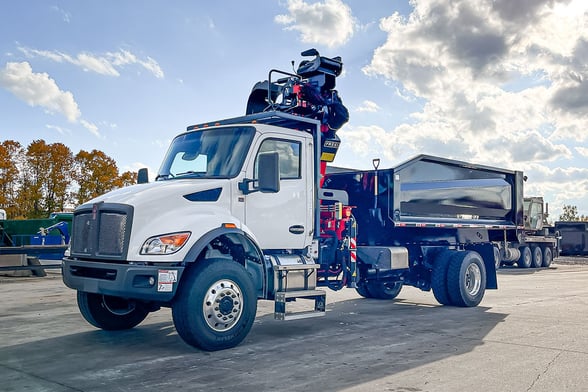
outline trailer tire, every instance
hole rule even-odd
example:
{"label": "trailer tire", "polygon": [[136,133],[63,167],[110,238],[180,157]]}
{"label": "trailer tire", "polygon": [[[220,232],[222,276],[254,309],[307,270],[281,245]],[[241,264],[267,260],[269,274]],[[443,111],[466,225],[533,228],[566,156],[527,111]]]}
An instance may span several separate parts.
{"label": "trailer tire", "polygon": [[451,301],[448,290],[447,281],[447,273],[452,252],[446,251],[441,251],[435,256],[431,276],[431,286],[435,298],[441,305],[451,305]]}
{"label": "trailer tire", "polygon": [[531,267],[532,261],[532,254],[530,248],[527,246],[525,246],[519,249],[521,254],[517,263],[518,267],[521,268],[527,268]]}
{"label": "trailer tire", "polygon": [[535,268],[539,268],[542,266],[543,260],[543,253],[541,247],[537,246],[533,246],[531,249],[532,255],[532,267]]}
{"label": "trailer tire", "polygon": [[449,261],[449,265],[447,273],[447,283],[449,296],[452,305],[463,307],[473,307],[478,305],[481,301],[484,295],[486,286],[486,272],[483,259],[476,251],[465,251],[463,252],[455,252]]}
{"label": "trailer tire", "polygon": [[252,279],[243,266],[234,261],[225,259],[213,259],[202,261],[185,273],[172,306],[172,314],[175,327],[181,338],[187,343],[195,347],[208,351],[214,351],[230,348],[239,344],[249,332],[255,319],[257,307],[257,299]]}
{"label": "trailer tire", "polygon": [[96,327],[105,330],[124,330],[133,328],[142,322],[147,316],[149,311],[138,302],[118,297],[108,296],[80,291],[77,291],[77,301],[80,312],[87,322]]}
{"label": "trailer tire", "polygon": [[543,251],[543,254],[542,267],[546,267],[546,268],[550,266],[553,259],[553,253],[551,248],[549,247],[545,247]]}
{"label": "trailer tire", "polygon": [[372,298],[386,300],[391,300],[396,298],[400,292],[403,286],[402,282],[382,281],[377,280],[373,281],[368,281],[367,285],[368,291]]}

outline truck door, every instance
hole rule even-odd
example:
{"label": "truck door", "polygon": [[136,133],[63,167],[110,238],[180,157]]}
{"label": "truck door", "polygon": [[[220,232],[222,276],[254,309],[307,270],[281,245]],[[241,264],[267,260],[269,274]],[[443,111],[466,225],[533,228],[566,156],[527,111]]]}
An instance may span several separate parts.
{"label": "truck door", "polygon": [[267,193],[255,192],[245,196],[245,223],[254,233],[262,249],[301,249],[309,244],[313,227],[312,210],[313,193],[312,176],[308,174],[309,163],[304,138],[286,138],[276,135],[276,137],[268,137],[262,140],[256,147],[256,152],[254,160],[248,167],[248,178],[257,178],[258,168],[258,154],[266,152],[278,152],[280,163],[280,190],[276,193]]}

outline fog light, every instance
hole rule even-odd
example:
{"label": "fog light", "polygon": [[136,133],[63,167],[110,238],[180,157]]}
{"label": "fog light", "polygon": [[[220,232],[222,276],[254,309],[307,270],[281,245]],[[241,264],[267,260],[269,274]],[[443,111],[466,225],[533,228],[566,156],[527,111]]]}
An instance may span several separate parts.
{"label": "fog light", "polygon": [[155,284],[155,278],[151,276],[150,276],[148,280],[149,285],[152,286]]}

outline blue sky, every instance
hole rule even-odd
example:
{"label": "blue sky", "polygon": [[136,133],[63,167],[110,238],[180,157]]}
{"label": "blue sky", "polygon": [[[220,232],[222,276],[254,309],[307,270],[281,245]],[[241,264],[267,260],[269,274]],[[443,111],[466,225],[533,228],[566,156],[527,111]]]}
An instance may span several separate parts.
{"label": "blue sky", "polygon": [[115,159],[121,171],[148,167],[154,174],[171,138],[191,124],[244,114],[246,100],[254,83],[267,78],[269,68],[290,69],[292,59],[299,63],[301,51],[315,46],[324,56],[343,56],[344,73],[336,85],[352,117],[339,133],[343,143],[335,162],[336,166],[370,168],[373,157],[382,158],[381,167],[390,167],[423,152],[429,154],[524,171],[529,178],[525,186],[526,195],[544,195],[555,219],[564,204],[578,205],[579,213],[588,216],[588,28],[588,4],[583,0],[453,0],[300,0],[254,1],[222,0],[214,2],[178,1],[21,1],[0,4],[0,140],[15,139],[25,146],[36,139],[67,144],[73,151],[99,149]]}

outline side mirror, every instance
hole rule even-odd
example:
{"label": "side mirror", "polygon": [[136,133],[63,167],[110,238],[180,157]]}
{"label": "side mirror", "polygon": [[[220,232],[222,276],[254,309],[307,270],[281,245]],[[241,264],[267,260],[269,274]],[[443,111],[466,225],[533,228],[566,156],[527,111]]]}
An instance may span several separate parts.
{"label": "side mirror", "polygon": [[279,156],[278,152],[268,152],[266,153],[262,153],[258,155],[258,171],[259,175],[258,182],[258,190],[263,193],[276,193],[280,191]]}
{"label": "side mirror", "polygon": [[148,169],[146,168],[142,168],[138,170],[137,181],[138,184],[142,184],[147,183],[149,182],[148,175]]}

